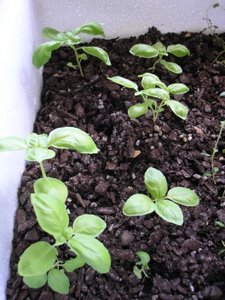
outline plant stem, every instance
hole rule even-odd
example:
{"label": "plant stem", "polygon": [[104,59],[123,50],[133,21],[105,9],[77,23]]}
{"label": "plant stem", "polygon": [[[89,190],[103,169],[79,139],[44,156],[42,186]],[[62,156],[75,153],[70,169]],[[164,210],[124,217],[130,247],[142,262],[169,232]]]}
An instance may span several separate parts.
{"label": "plant stem", "polygon": [[83,78],[84,76],[83,71],[81,66],[79,57],[77,49],[72,45],[69,46],[73,49],[73,50],[75,54],[76,60],[80,73]]}
{"label": "plant stem", "polygon": [[38,164],[40,164],[40,168],[42,173],[42,175],[44,178],[47,177],[46,174],[44,167],[43,161],[42,161]]}
{"label": "plant stem", "polygon": [[214,159],[215,155],[218,150],[218,144],[222,134],[222,132],[225,126],[225,121],[222,121],[221,124],[219,133],[214,147],[211,155],[211,168],[212,176],[214,184],[216,184],[215,179],[214,163]]}

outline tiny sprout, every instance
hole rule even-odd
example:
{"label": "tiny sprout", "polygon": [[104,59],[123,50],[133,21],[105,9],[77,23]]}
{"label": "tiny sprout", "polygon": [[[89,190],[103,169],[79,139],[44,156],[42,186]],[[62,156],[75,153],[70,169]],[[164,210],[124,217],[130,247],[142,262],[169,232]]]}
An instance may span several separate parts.
{"label": "tiny sprout", "polygon": [[87,60],[87,54],[96,57],[101,60],[107,65],[111,65],[109,57],[106,51],[99,47],[87,46],[78,47],[76,46],[83,42],[79,34],[84,33],[90,35],[97,35],[104,36],[104,31],[100,24],[94,23],[92,22],[79,27],[75,29],[63,32],[60,32],[52,28],[46,27],[41,31],[44,37],[51,41],[41,44],[34,51],[32,60],[35,67],[38,68],[47,63],[50,59],[53,51],[63,46],[67,46],[71,48],[74,52],[75,56],[75,65],[71,61],[66,65],[75,69],[78,67],[82,78],[84,76],[81,64],[82,60]]}
{"label": "tiny sprout", "polygon": [[144,183],[146,188],[148,192],[152,198],[144,194],[135,194],[128,198],[125,203],[123,209],[123,214],[127,216],[140,216],[145,215],[151,213],[155,211],[157,215],[166,221],[178,225],[183,225],[183,214],[181,209],[178,204],[186,206],[195,206],[199,204],[199,199],[196,193],[189,188],[181,187],[173,187],[168,192],[168,186],[167,181],[165,177],[162,172],[154,168],[150,167],[145,173],[144,178]]}
{"label": "tiny sprout", "polygon": [[155,68],[157,64],[159,64],[163,67],[169,71],[173,73],[178,74],[182,73],[182,69],[178,64],[164,60],[163,57],[168,55],[171,54],[177,57],[183,57],[189,55],[187,56],[191,55],[189,50],[186,46],[179,44],[170,45],[166,47],[160,42],[158,42],[151,46],[146,44],[137,44],[132,47],[129,52],[133,55],[138,57],[147,58],[154,58],[158,57],[158,58],[150,69],[153,73],[155,70]]}
{"label": "tiny sprout", "polygon": [[144,251],[138,251],[136,253],[140,260],[137,262],[133,268],[133,272],[136,276],[138,279],[142,279],[142,272],[147,278],[148,276],[146,272],[147,271],[150,269],[148,263],[149,265],[150,259],[150,257],[148,253]]}
{"label": "tiny sprout", "polygon": [[151,73],[145,73],[138,76],[141,80],[142,89],[139,91],[136,83],[120,76],[108,77],[109,80],[126,88],[133,89],[135,92],[134,96],[140,96],[144,102],[130,106],[128,110],[128,114],[131,119],[135,119],[145,114],[150,110],[152,113],[154,123],[156,121],[160,112],[164,111],[164,107],[169,107],[175,115],[184,120],[187,118],[188,108],[184,105],[178,101],[171,99],[169,95],[181,95],[186,93],[190,90],[185,84],[179,83],[174,83],[167,86],[159,79],[159,77]]}

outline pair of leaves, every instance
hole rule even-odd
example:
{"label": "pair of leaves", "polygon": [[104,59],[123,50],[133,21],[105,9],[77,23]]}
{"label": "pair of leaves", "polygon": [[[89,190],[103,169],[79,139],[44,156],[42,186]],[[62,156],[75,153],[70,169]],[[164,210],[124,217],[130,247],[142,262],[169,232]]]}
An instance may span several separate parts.
{"label": "pair of leaves", "polygon": [[143,272],[145,276],[147,276],[146,271],[149,270],[149,266],[148,265],[150,261],[150,257],[148,253],[144,251],[138,251],[136,253],[140,260],[136,263],[133,269],[133,272],[139,280],[140,279],[142,278],[142,274]]}
{"label": "pair of leaves", "polygon": [[47,148],[52,147],[62,149],[66,149],[75,150],[80,153],[85,154],[95,154],[99,151],[96,145],[91,137],[87,133],[83,131],[78,128],[70,127],[64,127],[53,130],[49,135],[43,134],[40,135],[33,133],[25,140],[23,138],[15,137],[10,137],[0,138],[0,152],[9,151],[26,150],[26,160],[42,162],[44,160],[53,158],[55,156],[55,152]]}
{"label": "pair of leaves", "polygon": [[167,181],[165,177],[162,172],[156,169],[151,167],[145,173],[144,177],[144,181],[146,188],[148,192],[153,198],[153,200],[146,195],[142,194],[137,194],[133,195],[126,201],[124,205],[123,210],[124,215],[131,216],[139,216],[151,213],[155,211],[160,217],[169,222],[179,225],[183,225],[183,213],[178,204],[186,206],[194,206],[198,205],[199,201],[197,194],[193,191],[187,188],[181,187],[174,187],[168,191],[168,186]]}

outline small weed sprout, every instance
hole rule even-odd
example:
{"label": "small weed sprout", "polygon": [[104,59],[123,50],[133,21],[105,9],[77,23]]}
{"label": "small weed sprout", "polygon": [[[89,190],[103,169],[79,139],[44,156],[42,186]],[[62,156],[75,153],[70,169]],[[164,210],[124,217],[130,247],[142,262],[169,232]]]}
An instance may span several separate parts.
{"label": "small weed sprout", "polygon": [[[55,152],[48,147],[75,150],[80,153],[96,154],[99,151],[91,137],[86,133],[78,128],[68,127],[54,129],[49,135],[32,133],[26,140],[18,137],[8,137],[0,139],[0,152],[7,151],[26,150],[26,161],[38,161],[43,177],[34,182],[34,192],[31,196],[31,201],[36,217],[38,223],[42,230],[54,237],[55,243],[52,245],[44,241],[38,241],[27,248],[20,257],[18,265],[18,274],[23,277],[24,283],[31,288],[39,288],[43,286],[47,283],[51,289],[61,294],[68,294],[70,285],[68,277],[65,272],[72,272],[81,267],[86,263],[99,273],[106,273],[110,271],[111,259],[108,251],[102,243],[96,239],[106,228],[106,223],[100,218],[94,215],[89,214],[85,214],[76,218],[73,223],[72,228],[69,224],[69,217],[65,205],[68,194],[68,190],[65,184],[61,181],[55,178],[47,177],[44,167],[43,161],[55,157]],[[57,247],[65,244],[75,256],[63,263],[58,257],[58,252]]]}
{"label": "small weed sprout", "polygon": [[189,188],[181,187],[176,187],[172,188],[168,191],[167,181],[165,177],[162,172],[154,168],[150,167],[145,173],[144,178],[145,187],[152,198],[144,194],[135,194],[128,198],[125,203],[123,209],[123,214],[130,217],[133,216],[140,216],[144,215],[149,214],[155,211],[157,215],[166,221],[178,225],[183,225],[183,214],[181,209],[178,204],[186,206],[197,206],[199,203],[199,199],[196,193]]}
{"label": "small weed sprout", "polygon": [[139,103],[131,106],[128,110],[128,114],[131,119],[135,119],[145,114],[150,110],[152,112],[153,122],[157,122],[156,121],[160,112],[164,111],[165,106],[169,107],[175,115],[184,120],[187,118],[188,110],[186,106],[179,102],[170,98],[170,95],[181,95],[186,93],[190,90],[185,84],[179,83],[174,83],[167,86],[159,79],[159,77],[151,73],[145,73],[138,76],[141,80],[142,89],[138,91],[138,87],[136,83],[120,76],[108,77],[108,79],[115,83],[127,88],[133,89],[135,92],[134,96],[141,96],[143,103]]}
{"label": "small weed sprout", "polygon": [[182,69],[178,64],[164,60],[163,58],[171,54],[175,56],[180,58],[181,57],[189,56],[190,55],[190,51],[189,50],[186,46],[179,44],[170,45],[166,47],[160,42],[158,42],[151,46],[146,44],[137,44],[133,46],[132,47],[129,52],[133,55],[138,57],[145,58],[157,58],[153,65],[150,69],[153,73],[154,72],[157,64],[159,64],[163,67],[169,71],[173,73],[178,74],[182,73]]}
{"label": "small weed sprout", "polygon": [[150,269],[149,267],[150,257],[148,253],[144,251],[139,251],[135,253],[139,258],[140,259],[135,265],[133,268],[133,272],[136,276],[138,279],[142,279],[142,272],[147,278],[148,276],[146,272]]}
{"label": "small weed sprout", "polygon": [[41,31],[44,37],[51,40],[38,46],[35,50],[33,54],[32,61],[35,67],[38,68],[47,63],[50,59],[53,51],[63,46],[68,46],[73,50],[75,57],[75,65],[71,61],[67,65],[70,67],[76,69],[78,66],[81,76],[84,77],[83,68],[82,70],[81,62],[88,59],[87,54],[96,57],[101,60],[107,65],[110,66],[111,64],[109,57],[106,51],[99,47],[89,46],[83,46],[79,47],[77,46],[83,42],[79,34],[84,33],[90,35],[97,35],[104,36],[104,31],[100,24],[94,23],[92,22],[79,27],[75,29],[63,32],[60,32],[52,28],[46,27]]}

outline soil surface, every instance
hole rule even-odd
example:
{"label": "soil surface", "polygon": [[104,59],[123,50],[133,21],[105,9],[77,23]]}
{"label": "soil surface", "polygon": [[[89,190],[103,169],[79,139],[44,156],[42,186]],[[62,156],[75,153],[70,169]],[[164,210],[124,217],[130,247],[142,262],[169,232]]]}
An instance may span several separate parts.
{"label": "soil surface", "polygon": [[[19,206],[16,213],[10,278],[7,289],[7,299],[72,300],[150,300],[225,299],[225,262],[222,241],[225,241],[225,229],[217,224],[216,220],[225,223],[225,158],[222,151],[225,146],[225,132],[219,144],[219,150],[215,157],[215,166],[219,168],[216,178],[216,186],[207,174],[211,171],[210,158],[205,153],[211,154],[220,128],[220,121],[225,120],[225,99],[219,96],[225,88],[225,66],[221,63],[213,61],[222,48],[215,36],[207,36],[200,33],[162,34],[152,27],[148,33],[137,38],[105,40],[94,39],[92,45],[100,46],[107,50],[111,58],[112,66],[108,67],[96,59],[91,57],[83,63],[85,78],[81,78],[78,71],[67,67],[68,61],[73,61],[73,53],[66,48],[55,51],[51,60],[45,67],[41,106],[33,130],[38,133],[48,133],[53,129],[64,126],[78,127],[91,134],[101,152],[96,155],[83,155],[67,150],[57,151],[56,158],[45,162],[47,175],[63,180],[69,188],[69,195],[67,204],[72,222],[76,216],[86,213],[96,214],[106,221],[107,229],[101,234],[100,239],[110,251],[112,259],[111,272],[102,276],[87,266],[69,274],[71,285],[70,294],[66,296],[54,293],[46,286],[41,289],[33,290],[28,288],[17,274],[17,265],[19,257],[30,244],[39,240],[54,241],[39,229],[30,202],[30,194],[33,190],[33,182],[41,176],[39,167],[31,162],[27,164],[19,191]],[[159,40],[166,45],[180,43],[186,45],[190,50],[192,56],[183,58],[168,57],[169,61],[175,61],[183,67],[182,75],[175,75],[157,67],[155,73],[167,84],[178,82],[185,83],[190,89],[189,93],[177,99],[188,106],[189,112],[187,120],[183,121],[177,117],[168,109],[161,113],[155,125],[150,113],[136,120],[130,120],[127,114],[127,108],[138,101],[134,96],[132,91],[121,87],[107,80],[107,76],[120,75],[139,83],[137,75],[145,72],[153,65],[153,60],[134,57],[129,53],[130,47],[137,43],[152,44]],[[149,166],[162,170],[167,179],[170,187],[177,186],[187,187],[195,190],[200,197],[200,204],[194,208],[182,208],[184,215],[184,226],[178,226],[165,222],[154,213],[141,217],[124,217],[121,211],[125,200],[134,193],[146,193],[142,177]],[[151,257],[149,276],[138,280],[132,271],[137,258],[134,253],[139,250],[146,250]],[[70,253],[64,254],[62,246],[60,251],[61,257],[68,258]]]}

